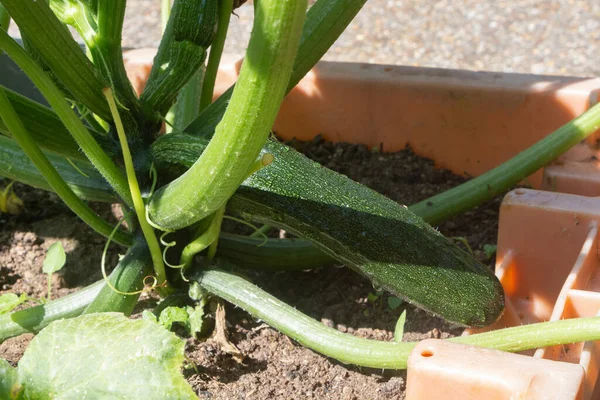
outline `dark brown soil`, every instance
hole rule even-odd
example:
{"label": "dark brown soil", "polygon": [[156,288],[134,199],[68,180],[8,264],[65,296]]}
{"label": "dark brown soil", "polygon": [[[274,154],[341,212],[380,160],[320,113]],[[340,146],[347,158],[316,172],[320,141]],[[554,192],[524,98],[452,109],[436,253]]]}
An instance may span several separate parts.
{"label": "dark brown soil", "polygon": [[[405,386],[405,372],[374,370],[342,365],[306,349],[240,310],[228,306],[227,311],[231,340],[245,355],[241,362],[222,351],[216,342],[188,339],[188,358],[196,365],[184,371],[201,399],[402,399]],[[18,216],[0,215],[0,293],[9,291],[39,297],[46,295],[46,277],[40,272],[45,251],[53,241],[60,239],[68,253],[67,265],[54,281],[53,296],[60,296],[100,278],[100,261],[104,240],[79,221],[54,195],[16,184],[16,192],[26,203],[25,212]],[[403,310],[408,310],[404,340],[409,341],[458,335],[462,330],[405,304],[394,310],[389,309],[385,293],[374,302],[366,298],[375,291],[369,282],[346,268],[340,267],[301,272],[269,274],[252,272],[251,279],[263,288],[318,320],[341,331],[370,339],[391,340],[396,320]],[[363,146],[326,143],[317,138],[310,143],[291,143],[313,159],[354,179],[404,204],[411,204],[452,187],[466,180],[447,171],[435,169],[433,162],[414,155],[409,149],[393,154],[374,152]],[[439,226],[440,231],[450,237],[465,237],[479,260],[490,264],[483,251],[484,244],[495,244],[500,197],[485,205]],[[0,357],[17,363],[32,335],[24,335],[0,344]],[[114,266],[119,248],[114,246],[110,264]],[[99,213],[111,214],[108,206],[98,206]]]}

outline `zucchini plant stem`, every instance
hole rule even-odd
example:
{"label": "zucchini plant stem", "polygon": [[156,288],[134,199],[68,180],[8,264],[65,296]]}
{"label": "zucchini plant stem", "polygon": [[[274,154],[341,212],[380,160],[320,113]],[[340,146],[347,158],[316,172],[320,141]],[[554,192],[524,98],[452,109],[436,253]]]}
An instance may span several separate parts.
{"label": "zucchini plant stem", "polygon": [[454,188],[410,206],[409,210],[420,216],[429,223],[434,225],[444,220],[461,213],[478,205],[509,189],[517,183],[554,160],[559,156],[600,128],[600,103],[595,105],[583,114],[571,121],[503,164],[485,173]]}
{"label": "zucchini plant stem", "polygon": [[204,70],[204,64],[202,64],[198,70],[184,86],[178,94],[176,103],[171,108],[167,117],[171,116],[171,118],[173,125],[172,127],[167,126],[167,133],[174,131],[178,132],[183,130],[186,126],[198,116],[200,108],[200,104],[201,94],[205,71]]}
{"label": "zucchini plant stem", "polygon": [[230,18],[233,11],[233,0],[222,0],[220,5],[219,14],[218,30],[214,40],[210,47],[210,51],[202,88],[199,111],[203,110],[212,103],[213,94],[218,70],[229,26]]}
{"label": "zucchini plant stem", "polygon": [[0,6],[0,29],[6,32],[8,30],[10,23],[11,20],[10,16],[7,11],[1,3]]}
{"label": "zucchini plant stem", "polygon": [[140,97],[141,102],[148,119],[152,120],[166,114],[173,104],[180,90],[198,70],[206,58],[207,50],[213,40],[218,18],[218,11],[220,0],[175,0],[151,70],[144,90]]}
{"label": "zucchini plant stem", "polygon": [[[2,0],[2,3],[18,26],[22,34],[30,43],[43,61],[60,82],[80,103],[103,119],[109,121],[110,114],[101,92],[102,88],[106,86],[107,82],[96,67],[86,56],[81,48],[50,7],[47,1]],[[29,73],[25,71],[27,75],[31,77]],[[5,46],[1,43],[0,48]],[[24,70],[23,66],[19,65]]]}
{"label": "zucchini plant stem", "polygon": [[66,101],[62,93],[44,72],[8,34],[0,30],[0,46],[19,66],[27,75],[41,92],[80,147],[84,153],[127,205],[131,207],[132,201],[127,182],[122,172],[104,151]]}
{"label": "zucchini plant stem", "polygon": [[249,237],[255,238],[263,235],[267,235],[270,231],[274,229],[272,226],[268,225],[264,225],[257,230],[249,235]]}
{"label": "zucchini plant stem", "polygon": [[[207,229],[185,247],[182,252],[180,260],[180,264],[187,269],[192,263],[195,255],[209,247],[218,240],[219,236],[224,213],[226,207],[222,207],[213,214],[213,215],[209,217],[211,220]],[[214,256],[214,249],[211,254]]]}
{"label": "zucchini plant stem", "polygon": [[[374,368],[397,369],[406,369],[408,357],[416,342],[386,342],[364,339],[330,328],[302,313],[244,279],[231,273],[216,270],[202,271],[194,280],[207,290],[241,308],[297,341],[304,346],[345,363]],[[473,335],[453,338],[448,340],[455,342],[511,352],[515,352],[542,347],[600,339],[600,317],[571,319],[526,325]]]}
{"label": "zucchini plant stem", "polygon": [[141,106],[127,75],[123,61],[123,57],[121,44],[122,40],[122,31],[126,5],[126,0],[103,0],[98,2],[97,17],[97,32],[89,45],[92,50],[96,49],[104,64],[102,67],[106,69],[105,74],[110,81],[119,98],[123,98],[128,108],[137,115],[141,114]]}
{"label": "zucchini plant stem", "polygon": [[[113,231],[113,227],[106,221],[101,218],[82,201],[65,182],[51,163],[41,150],[35,141],[23,125],[20,119],[14,110],[3,89],[0,86],[0,116],[13,135],[14,139],[36,167],[52,188],[72,211],[76,213],[85,223],[104,236],[109,237]],[[119,230],[114,236],[114,240],[118,243],[127,246],[132,245],[132,238],[130,234]]]}
{"label": "zucchini plant stem", "polygon": [[121,42],[121,36],[126,4],[126,0],[104,0],[99,2],[97,9],[92,9],[89,4],[81,2],[51,2],[50,7],[57,17],[65,24],[74,27],[80,35],[87,47],[88,56],[99,70],[115,91],[116,95],[132,114],[141,115],[141,106],[126,73],[123,61]]}
{"label": "zucchini plant stem", "polygon": [[[11,18],[7,11],[1,3],[0,6],[0,30],[7,32],[10,25]],[[0,48],[0,57],[3,53],[3,52]]]}
{"label": "zucchini plant stem", "polygon": [[81,314],[89,304],[93,301],[104,286],[104,281],[101,280],[93,284],[64,297],[53,300],[46,303],[7,314],[0,315],[0,343],[9,338],[28,332],[35,333],[42,329],[51,322],[56,320],[75,317]]}
{"label": "zucchini plant stem", "polygon": [[[70,161],[66,157],[47,152],[49,153],[44,153],[50,162],[59,172],[62,178],[77,196],[85,200],[114,203],[119,201],[112,189],[88,161]],[[46,190],[52,191],[52,187],[48,183],[43,176],[23,151],[13,139],[0,135],[0,176],[15,180],[25,184]],[[77,169],[85,173],[88,177],[83,176]]]}
{"label": "zucchini plant stem", "polygon": [[224,205],[248,174],[268,137],[288,84],[306,13],[307,0],[263,0],[255,4],[255,21],[245,60],[241,68],[238,84],[222,121],[217,128],[215,136],[201,156],[191,168],[179,178],[158,190],[151,199],[148,207],[151,220],[156,224],[170,230],[186,227],[208,216]]}
{"label": "zucchini plant stem", "polygon": [[[287,86],[287,91],[291,90],[302,79],[333,44],[368,0],[318,0],[310,8],[306,14],[306,19],[292,73]],[[208,138],[212,137],[217,126],[223,117],[234,90],[234,85],[225,92],[185,129],[187,133]]]}
{"label": "zucchini plant stem", "polygon": [[121,146],[128,181],[135,211],[141,228],[149,248],[157,280],[158,286],[166,282],[166,276],[161,249],[153,229],[148,223],[146,219],[145,206],[140,190],[135,171],[127,139],[114,97],[110,88],[105,88],[104,93],[110,108],[116,128]]}
{"label": "zucchini plant stem", "polygon": [[164,32],[167,26],[170,15],[171,9],[171,0],[161,0],[161,27],[163,32]]}

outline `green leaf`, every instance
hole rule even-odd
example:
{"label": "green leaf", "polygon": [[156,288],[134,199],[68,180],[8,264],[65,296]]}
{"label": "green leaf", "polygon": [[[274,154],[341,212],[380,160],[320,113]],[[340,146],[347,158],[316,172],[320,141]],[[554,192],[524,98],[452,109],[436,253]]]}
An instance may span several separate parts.
{"label": "green leaf", "polygon": [[486,257],[488,260],[492,258],[496,253],[497,251],[497,247],[496,245],[486,244],[483,247]]}
{"label": "green leaf", "polygon": [[198,399],[182,375],[180,369],[184,360],[184,342],[158,324],[143,320],[130,320],[119,313],[86,314],[73,319],[53,322],[32,340],[19,364],[18,375],[20,382],[26,382],[24,389],[25,398],[36,399],[49,398],[65,400],[86,398],[93,399]]}
{"label": "green leaf", "polygon": [[9,313],[15,308],[28,300],[27,296],[23,293],[20,297],[13,293],[7,293],[0,296],[0,315]]}
{"label": "green leaf", "polygon": [[170,330],[173,324],[177,322],[182,324],[187,327],[189,317],[188,313],[185,309],[178,307],[173,306],[169,306],[163,310],[160,314],[158,321],[161,325]]}
{"label": "green leaf", "polygon": [[367,297],[367,301],[370,303],[374,303],[379,297],[379,295],[375,293],[369,293]]}
{"label": "green leaf", "polygon": [[0,359],[0,399],[16,399],[19,388],[17,385],[17,372],[6,360]]}
{"label": "green leaf", "polygon": [[404,303],[404,300],[397,297],[391,296],[390,295],[387,299],[388,307],[392,310],[394,310]]}
{"label": "green leaf", "polygon": [[202,330],[204,319],[204,304],[200,304],[194,308],[192,307],[187,307],[186,310],[189,316],[188,323],[188,327],[191,335],[197,336]]}
{"label": "green leaf", "polygon": [[394,333],[394,341],[398,342],[402,342],[402,341],[404,330],[406,319],[406,310],[404,310],[397,321]]}
{"label": "green leaf", "polygon": [[45,258],[43,264],[43,272],[50,275],[60,270],[64,265],[66,261],[66,255],[63,247],[61,242],[57,241],[50,246],[48,250]]}
{"label": "green leaf", "polygon": [[158,322],[156,315],[152,312],[148,310],[143,310],[142,315],[142,319],[154,322]]}
{"label": "green leaf", "polygon": [[188,293],[188,294],[191,299],[196,301],[205,300],[207,296],[207,294],[206,290],[201,287],[197,282],[192,282],[189,288]]}

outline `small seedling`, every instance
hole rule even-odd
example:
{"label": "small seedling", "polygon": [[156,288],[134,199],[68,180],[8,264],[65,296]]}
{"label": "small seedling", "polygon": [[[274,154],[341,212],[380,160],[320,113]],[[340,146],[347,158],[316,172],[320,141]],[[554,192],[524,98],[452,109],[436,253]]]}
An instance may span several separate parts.
{"label": "small seedling", "polygon": [[[380,289],[374,292],[370,292],[367,296],[367,302],[372,304],[372,305],[380,310],[382,309],[383,305],[384,294],[384,290]],[[403,299],[393,296],[387,296],[387,305],[390,310],[395,310],[404,303]],[[367,308],[363,313],[366,317],[371,313]]]}
{"label": "small seedling", "polygon": [[61,242],[57,241],[50,246],[48,250],[45,258],[43,264],[43,272],[47,274],[48,278],[48,291],[46,301],[50,300],[51,295],[52,275],[56,272],[62,269],[65,264],[66,260],[66,255],[63,247]]}
{"label": "small seedling", "polygon": [[394,341],[398,342],[402,342],[404,331],[406,320],[406,310],[404,310],[400,316],[396,324],[394,332]]}
{"label": "small seedling", "polygon": [[393,296],[388,296],[387,299],[388,306],[390,310],[394,310],[401,306],[403,303],[404,305],[404,300],[400,298]]}
{"label": "small seedling", "polygon": [[497,251],[497,245],[485,244],[483,247],[484,252],[487,260],[491,260],[495,255]]}

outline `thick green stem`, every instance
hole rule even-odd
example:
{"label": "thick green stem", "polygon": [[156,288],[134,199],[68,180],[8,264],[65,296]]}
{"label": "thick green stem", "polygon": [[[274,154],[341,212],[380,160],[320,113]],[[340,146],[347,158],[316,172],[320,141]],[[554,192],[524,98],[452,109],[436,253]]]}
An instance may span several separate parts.
{"label": "thick green stem", "polygon": [[307,0],[263,0],[255,4],[256,13],[253,31],[237,85],[222,122],[218,125],[215,136],[196,163],[181,177],[157,191],[149,203],[149,217],[158,225],[173,230],[188,226],[206,217],[222,207],[248,175],[266,140],[273,124],[288,84],[306,13]]}
{"label": "thick green stem", "polygon": [[[7,32],[10,24],[11,18],[7,11],[1,3],[0,6],[0,30]],[[3,52],[0,48],[0,57],[3,53]]]}
{"label": "thick green stem", "polygon": [[97,11],[98,29],[93,41],[89,47],[92,49],[96,48],[102,58],[96,64],[103,63],[102,67],[106,69],[105,76],[110,80],[112,87],[116,92],[117,96],[131,112],[141,113],[141,106],[127,75],[124,65],[121,45],[122,39],[122,30],[126,6],[126,0],[99,0]]}
{"label": "thick green stem", "polygon": [[124,160],[128,182],[133,203],[137,218],[150,252],[158,284],[161,285],[166,282],[166,276],[161,249],[153,229],[146,220],[145,205],[140,190],[132,158],[123,125],[111,89],[107,88],[104,92],[112,114],[120,142]]}
{"label": "thick green stem", "polygon": [[[1,85],[4,89],[7,96],[13,107],[26,128],[35,139],[39,146],[60,155],[68,156],[69,158],[87,160],[84,154],[80,151],[80,147],[53,110],[39,103],[8,89]],[[88,127],[90,133],[106,152],[111,156],[115,154],[119,150],[117,145],[107,137],[106,132],[99,126],[97,130]],[[10,136],[8,129],[0,121],[0,134]]]}
{"label": "thick green stem", "polygon": [[[2,2],[23,33],[28,39],[53,73],[75,98],[93,112],[106,120],[110,120],[110,113],[102,95],[102,90],[108,83],[103,78],[97,69],[87,58],[68,30],[63,25],[50,8],[46,1],[1,0]],[[1,39],[0,48],[4,48],[7,39]]]}
{"label": "thick green stem", "polygon": [[166,29],[170,15],[171,9],[171,0],[161,0],[161,25],[163,33]]}
{"label": "thick green stem", "polygon": [[206,50],[212,42],[216,28],[219,4],[219,0],[175,0],[166,29],[163,35],[147,84],[141,96],[141,101],[148,118],[155,118],[157,113],[163,116],[172,105],[180,89],[185,85],[201,66],[206,56]]}
{"label": "thick green stem", "polygon": [[180,260],[180,264],[185,268],[188,268],[192,264],[194,256],[209,247],[216,241],[218,240],[225,208],[223,207],[210,217],[210,223],[207,229],[185,247],[182,252]]}
{"label": "thick green stem", "polygon": [[115,269],[108,278],[110,285],[107,282],[94,300],[84,311],[85,314],[100,312],[121,312],[128,316],[132,313],[138,301],[140,295],[144,286],[144,280],[148,274],[152,272],[152,261],[146,243],[142,240],[137,240],[120,261]]}
{"label": "thick green stem", "polygon": [[[416,343],[412,342],[384,342],[359,338],[328,327],[272,296],[246,280],[231,273],[213,270],[203,272],[195,279],[202,287],[241,308],[307,347],[320,353],[346,363],[375,368],[396,369],[406,369],[408,357]],[[506,351],[515,352],[542,347],[600,339],[600,317],[572,319],[519,326],[486,333],[448,339],[455,342]]]}
{"label": "thick green stem", "polygon": [[[107,237],[111,235],[113,228],[109,223],[101,218],[82,201],[76,195],[62,178],[40,149],[23,125],[11,105],[3,90],[0,87],[0,116],[13,135],[18,144],[40,172],[52,188],[72,211],[73,211],[87,224],[98,232]],[[131,245],[132,241],[131,235],[120,230],[114,237],[116,242],[126,246]]]}
{"label": "thick green stem", "polygon": [[104,151],[87,129],[64,98],[61,92],[34,61],[30,58],[22,48],[4,32],[0,31],[0,45],[7,53],[24,71],[44,96],[85,154],[107,181],[116,191],[126,204],[131,206],[132,202],[127,182],[122,172]]}
{"label": "thick green stem", "polygon": [[179,93],[176,102],[173,106],[170,111],[173,112],[173,130],[176,132],[180,132],[192,121],[198,116],[200,108],[200,101],[204,78],[204,66],[203,64],[192,77],[184,86]]}
{"label": "thick green stem", "polygon": [[79,1],[62,0],[50,2],[51,8],[59,19],[65,24],[73,26],[79,33],[86,45],[90,55],[94,63],[106,80],[115,91],[120,103],[132,113],[137,116],[141,115],[141,106],[126,73],[124,65],[121,44],[121,36],[126,4],[126,0],[104,0],[98,1],[96,8],[92,9],[89,4]]}
{"label": "thick green stem", "polygon": [[219,14],[218,30],[210,49],[210,52],[202,89],[199,111],[203,110],[211,104],[213,96],[215,83],[218,70],[224,46],[231,16],[233,11],[233,0],[222,0],[220,7]]}
{"label": "thick green stem", "polygon": [[89,8],[86,4],[80,1],[62,0],[50,1],[49,5],[54,14],[63,24],[73,26],[86,44],[93,43],[94,38],[97,33],[97,28],[96,15]]}
{"label": "thick green stem", "polygon": [[[63,319],[76,317],[84,312],[99,312],[103,309],[114,310],[126,313],[131,313],[139,296],[115,296],[104,280],[101,280],[74,293],[38,306],[31,307],[23,310],[0,316],[0,343],[9,338],[25,333],[36,333],[53,321]],[[144,244],[138,243],[128,251],[124,259],[120,261],[108,278],[113,285],[125,290],[140,287],[147,271],[148,259],[147,251]]]}
{"label": "thick green stem", "polygon": [[56,320],[75,317],[81,314],[85,309],[94,299],[102,289],[104,282],[100,281],[71,294],[44,304],[28,308],[23,310],[0,316],[0,343],[9,338],[26,333],[36,333],[52,322]]}
{"label": "thick green stem", "polygon": [[600,129],[600,104],[597,104],[583,114],[565,125],[508,161],[478,177],[445,192],[422,201],[409,207],[410,210],[431,224],[437,224],[442,221],[474,207],[509,189],[520,181],[551,162],[586,137]]}
{"label": "thick green stem", "polygon": [[[59,154],[77,159],[85,159],[85,156],[79,151],[79,147],[72,137],[58,118],[51,110],[44,106],[16,93],[11,91],[0,85],[5,92],[12,106],[28,131],[32,135],[39,146]],[[7,136],[12,136],[6,126],[0,122],[0,134]]]}
{"label": "thick green stem", "polygon": [[243,268],[274,271],[297,271],[329,266],[336,264],[337,261],[313,245],[310,241],[298,238],[288,239],[281,239],[253,237],[221,233],[219,240],[219,246],[216,257],[226,259]]}
{"label": "thick green stem", "polygon": [[[44,153],[47,158],[74,193],[83,200],[113,203],[119,201],[112,189],[88,161],[71,160],[51,153]],[[0,135],[0,176],[48,191],[53,191],[50,185],[31,161],[14,140]]]}
{"label": "thick green stem", "polygon": [[[288,84],[288,92],[302,79],[333,44],[363,6],[367,0],[319,0],[308,10],[296,59],[293,67],[293,71]],[[216,127],[222,119],[235,87],[232,86],[214,102],[202,112],[200,116],[184,130],[188,133],[208,138],[212,137]]]}
{"label": "thick green stem", "polygon": [[7,11],[1,3],[0,5],[0,29],[6,32],[8,29],[10,24],[11,18]]}

